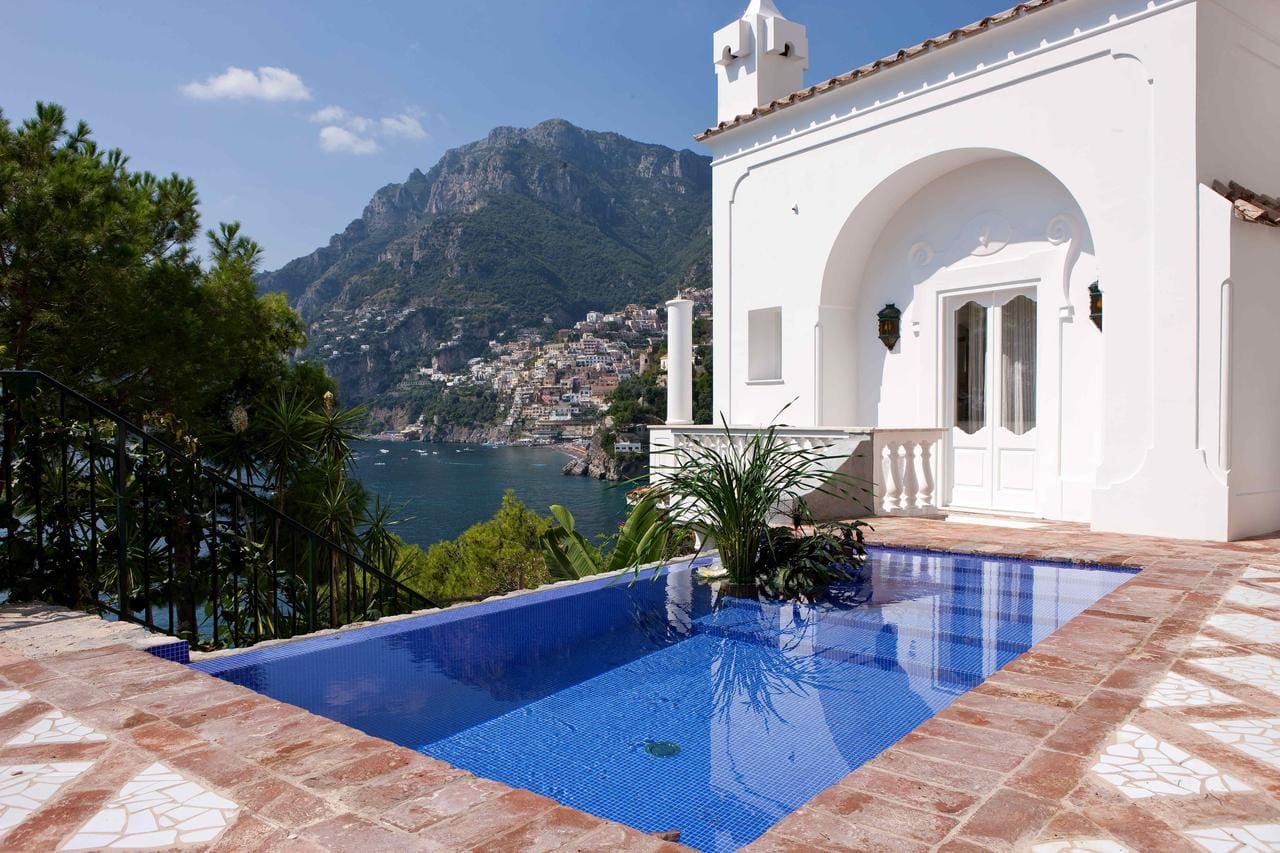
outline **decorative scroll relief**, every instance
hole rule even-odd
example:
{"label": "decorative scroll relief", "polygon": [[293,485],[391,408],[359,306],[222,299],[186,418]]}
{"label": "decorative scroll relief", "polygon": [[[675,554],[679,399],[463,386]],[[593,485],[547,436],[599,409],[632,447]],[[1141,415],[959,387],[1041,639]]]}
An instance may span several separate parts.
{"label": "decorative scroll relief", "polygon": [[1055,245],[1060,245],[1076,239],[1079,229],[1076,218],[1064,212],[1053,218],[1048,224],[1046,231],[1046,240]]}
{"label": "decorative scroll relief", "polygon": [[1059,317],[1065,321],[1070,321],[1074,315],[1074,309],[1070,300],[1070,289],[1071,275],[1082,249],[1081,235],[1083,231],[1081,223],[1074,215],[1064,212],[1051,219],[1047,226],[1045,237],[1054,246],[1067,246],[1063,256],[1061,298],[1059,306]]}
{"label": "decorative scroll relief", "polygon": [[935,257],[935,252],[931,245],[927,242],[922,241],[914,244],[908,251],[908,265],[914,269],[920,269],[928,267],[933,261]]}
{"label": "decorative scroll relief", "polygon": [[999,253],[1013,241],[1014,229],[1010,222],[998,213],[989,212],[981,214],[966,224],[961,232],[960,247],[962,251],[967,249],[970,257],[986,257]]}
{"label": "decorative scroll relief", "polygon": [[[908,249],[906,258],[908,277],[913,289],[917,289],[928,280],[933,271],[933,267],[936,255],[933,247],[928,241],[918,241]],[[919,337],[920,331],[920,324],[918,319],[904,319],[915,337]],[[917,300],[913,298],[903,314],[910,316],[913,312],[913,307]]]}

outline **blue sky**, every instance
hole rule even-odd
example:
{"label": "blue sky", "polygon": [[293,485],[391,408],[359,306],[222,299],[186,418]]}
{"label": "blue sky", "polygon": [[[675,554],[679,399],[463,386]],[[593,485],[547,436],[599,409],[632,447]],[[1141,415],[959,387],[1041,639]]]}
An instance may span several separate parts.
{"label": "blue sky", "polygon": [[[180,173],[197,180],[205,226],[237,218],[264,247],[269,269],[322,245],[359,213],[376,188],[433,165],[444,150],[482,136],[496,125],[526,126],[553,117],[651,142],[699,150],[690,135],[714,121],[715,92],[710,34],[739,15],[747,0],[457,0],[282,2],[135,0],[123,3],[43,0],[7,3],[0,33],[0,107],[12,122],[28,117],[36,100],[55,101],[90,123],[100,144],[125,150],[135,168]],[[808,82],[814,82],[1011,5],[1011,0],[777,0],[784,14],[809,26],[811,61]]]}

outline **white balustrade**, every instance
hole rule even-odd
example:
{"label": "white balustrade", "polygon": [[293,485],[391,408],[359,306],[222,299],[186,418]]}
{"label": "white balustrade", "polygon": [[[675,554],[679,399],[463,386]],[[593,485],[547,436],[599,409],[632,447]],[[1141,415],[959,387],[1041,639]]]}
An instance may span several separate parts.
{"label": "white balustrade", "polygon": [[[715,451],[721,451],[731,448],[740,452],[747,447],[753,436],[764,430],[757,427],[730,427],[727,433],[723,426],[681,426],[673,428],[650,428],[651,447],[656,455],[677,448],[689,450],[700,447]],[[870,437],[870,431],[796,427],[778,427],[776,432],[785,446],[796,447],[807,450],[820,450],[833,447],[839,443],[864,440]],[[656,457],[650,468],[660,474],[661,462]]]}
{"label": "white balustrade", "polygon": [[873,429],[873,466],[877,515],[930,517],[943,515],[939,506],[939,484],[943,481],[941,468],[946,431],[942,429]]}
{"label": "white balustrade", "polygon": [[[823,466],[834,472],[859,449],[865,454],[869,446],[871,453],[869,471],[876,515],[893,516],[937,517],[943,515],[940,504],[946,429],[912,429],[780,427],[776,430],[785,443],[810,450],[831,448],[831,457]],[[700,447],[720,451],[733,447],[740,452],[761,428],[746,426],[725,428],[721,426],[680,426],[651,429],[651,478],[655,483],[661,481],[663,467],[675,464],[670,451],[679,448],[688,450]]]}

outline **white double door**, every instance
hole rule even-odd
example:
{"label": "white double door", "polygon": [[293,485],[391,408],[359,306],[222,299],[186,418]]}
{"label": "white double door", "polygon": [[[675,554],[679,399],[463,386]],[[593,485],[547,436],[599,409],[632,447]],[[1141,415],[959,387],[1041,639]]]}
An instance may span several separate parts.
{"label": "white double door", "polygon": [[953,297],[947,300],[947,392],[951,427],[950,504],[955,507],[1002,512],[1032,513],[1036,511],[1037,474],[1037,304],[1033,288],[1001,290]]}

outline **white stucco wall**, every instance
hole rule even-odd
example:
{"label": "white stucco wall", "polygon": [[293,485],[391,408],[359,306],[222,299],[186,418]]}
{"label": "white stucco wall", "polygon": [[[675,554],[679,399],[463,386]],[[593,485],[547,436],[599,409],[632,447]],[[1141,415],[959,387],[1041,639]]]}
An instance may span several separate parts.
{"label": "white stucco wall", "polygon": [[[920,289],[937,275],[980,275],[973,270],[1038,257],[1047,277],[1057,262],[1064,285],[1058,304],[1041,302],[1041,329],[1056,323],[1061,347],[1048,355],[1056,392],[1041,413],[1056,425],[1047,462],[1060,483],[1040,514],[1089,520],[1099,529],[1219,539],[1266,524],[1270,503],[1247,524],[1229,521],[1226,472],[1215,467],[1223,447],[1220,419],[1219,367],[1204,355],[1221,349],[1221,326],[1206,312],[1201,263],[1210,238],[1227,268],[1256,264],[1255,235],[1236,242],[1230,222],[1209,238],[1201,233],[1201,183],[1212,177],[1250,182],[1263,192],[1280,188],[1280,158],[1271,157],[1280,129],[1259,139],[1210,140],[1234,110],[1234,130],[1247,136],[1254,126],[1240,115],[1260,97],[1276,110],[1273,43],[1250,15],[1272,25],[1280,12],[1272,0],[1073,0],[714,137],[716,409],[734,423],[766,423],[791,400],[786,423],[837,426],[940,426],[936,333],[926,335]],[[748,383],[747,311],[773,307],[783,310],[782,380]],[[1207,74],[1224,39],[1240,41],[1239,28],[1251,29],[1268,93],[1236,89],[1235,100],[1204,101],[1206,81],[1239,88],[1238,67]],[[891,356],[875,338],[874,313],[887,301],[904,309],[903,341]],[[975,259],[971,229],[984,220],[1008,223],[1011,246]],[[1096,277],[1104,290],[1106,333],[1092,336],[1084,290]],[[1048,240],[1048,224],[1061,213],[1077,220],[1073,238]],[[912,267],[915,243],[929,244],[935,259]],[[1241,418],[1256,421],[1268,396]],[[1263,479],[1280,484],[1280,466]]]}
{"label": "white stucco wall", "polygon": [[1230,402],[1230,443],[1227,456],[1231,497],[1229,510],[1231,539],[1273,531],[1280,519],[1280,315],[1280,230],[1252,225],[1237,220],[1232,222],[1232,274],[1229,284],[1231,317]]}
{"label": "white stucco wall", "polygon": [[[820,405],[825,417],[852,414],[848,422],[895,427],[947,425],[953,388],[945,369],[945,305],[963,302],[965,297],[950,295],[967,288],[1026,287],[1036,300],[1040,341],[1038,394],[1040,483],[1044,486],[1043,511],[1065,519],[1088,520],[1095,473],[1101,454],[1102,334],[1088,319],[1088,287],[1100,278],[1092,241],[1082,211],[1065,188],[1044,169],[1023,158],[993,156],[939,177],[905,203],[877,236],[862,272],[838,279],[825,291],[826,305],[854,303],[852,313],[822,318],[823,343],[835,340],[837,347],[821,347]],[[889,302],[903,309],[903,338],[892,353],[869,330],[878,311]]]}
{"label": "white stucco wall", "polygon": [[[1206,334],[1201,345],[1204,381],[1200,393],[1202,435],[1225,434],[1230,440],[1220,444],[1218,467],[1229,484],[1229,537],[1235,539],[1280,528],[1280,370],[1280,333],[1280,229],[1245,223],[1232,216],[1229,204],[1206,190],[1202,195],[1202,329],[1226,328],[1228,343]],[[1199,125],[1198,146],[1199,176],[1202,183],[1233,180],[1265,194],[1280,192],[1280,95],[1280,11],[1271,0],[1201,0],[1199,20]]]}

